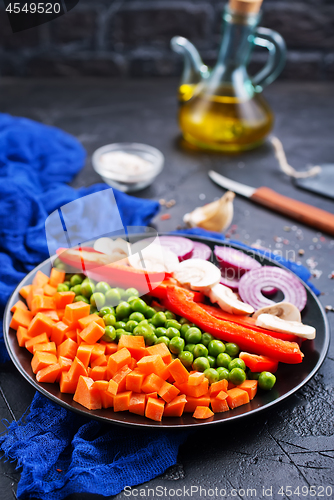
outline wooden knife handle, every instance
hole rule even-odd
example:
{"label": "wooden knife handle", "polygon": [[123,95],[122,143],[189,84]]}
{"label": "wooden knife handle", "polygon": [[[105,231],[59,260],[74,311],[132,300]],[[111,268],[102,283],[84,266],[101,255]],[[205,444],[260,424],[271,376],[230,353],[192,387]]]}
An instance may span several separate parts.
{"label": "wooden knife handle", "polygon": [[282,195],[267,187],[259,187],[251,197],[252,200],[275,211],[283,214],[304,224],[334,236],[334,215],[326,211]]}

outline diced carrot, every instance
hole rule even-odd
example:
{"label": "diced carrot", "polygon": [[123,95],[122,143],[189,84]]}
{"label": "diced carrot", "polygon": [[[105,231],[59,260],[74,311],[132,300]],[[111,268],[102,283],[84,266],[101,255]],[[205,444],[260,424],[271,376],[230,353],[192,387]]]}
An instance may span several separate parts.
{"label": "diced carrot", "polygon": [[106,378],[107,366],[97,366],[91,369],[90,370],[90,377],[94,380],[106,380]]}
{"label": "diced carrot", "polygon": [[[224,412],[229,410],[229,407],[226,399],[228,395],[223,391],[219,391],[221,392],[215,397],[211,397],[210,399],[212,411],[215,413],[219,413]],[[220,393],[226,394],[226,398],[219,397],[219,394],[222,394]]]}
{"label": "diced carrot", "polygon": [[[80,345],[77,341],[77,331],[75,330],[69,330],[65,332],[65,340],[68,339],[70,339],[77,343],[79,345]],[[80,339],[80,344],[81,342],[81,337]]]}
{"label": "diced carrot", "polygon": [[60,379],[59,381],[60,391],[61,393],[65,393],[74,394],[76,389],[77,383],[70,379],[68,375],[68,372],[64,371],[61,371]]}
{"label": "diced carrot", "polygon": [[33,318],[33,314],[28,310],[20,309],[22,308],[17,308],[14,313],[11,320],[10,324],[10,328],[17,330],[19,326],[23,327],[28,328]]}
{"label": "diced carrot", "polygon": [[177,397],[176,396],[181,392],[175,386],[165,381],[162,385],[158,391],[159,396],[163,399],[168,403]]}
{"label": "diced carrot", "polygon": [[50,275],[49,284],[54,287],[57,288],[57,286],[65,281],[65,271],[54,268],[52,268],[51,271]]}
{"label": "diced carrot", "polygon": [[102,406],[104,409],[113,407],[114,403],[114,396],[109,393],[107,392],[109,391],[100,391],[101,400]]}
{"label": "diced carrot", "polygon": [[42,287],[39,287],[35,285],[31,285],[28,296],[26,299],[27,304],[29,309],[31,310],[32,306],[32,302],[35,297],[39,295],[39,296],[43,296],[44,295],[44,291]]}
{"label": "diced carrot", "polygon": [[68,292],[58,292],[53,296],[57,310],[60,309],[64,309],[64,313],[65,313],[65,309],[67,305],[72,304],[75,297],[75,293],[71,291],[66,291]]}
{"label": "diced carrot", "polygon": [[[89,323],[87,327],[81,331],[80,336],[84,341],[90,344],[93,344],[97,342],[104,334],[104,328],[103,328],[95,322],[94,321],[90,323]],[[65,310],[65,314],[66,316],[66,312]]]}
{"label": "diced carrot", "polygon": [[58,363],[54,363],[56,364],[50,365],[38,371],[36,375],[36,380],[41,383],[54,383],[57,379],[59,375],[60,371],[60,366]]}
{"label": "diced carrot", "polygon": [[243,390],[236,387],[232,389],[227,391],[228,396],[226,400],[229,407],[232,409],[247,403],[249,402],[249,397],[248,393],[244,390]]}
{"label": "diced carrot", "polygon": [[197,406],[194,413],[193,414],[193,418],[200,419],[207,419],[213,416],[214,414],[208,407],[204,406]]}
{"label": "diced carrot", "polygon": [[[67,323],[73,327],[78,327],[78,320],[88,315],[90,311],[90,305],[82,301],[78,301],[70,304],[67,304],[65,308],[64,320],[66,319],[65,323]],[[100,338],[98,336],[97,340]],[[59,307],[59,305],[56,306]]]}
{"label": "diced carrot", "polygon": [[108,361],[107,370],[107,375],[109,375],[111,379],[115,373],[121,368],[126,365],[129,365],[131,361],[131,355],[129,351],[125,348],[123,348],[110,356]]}
{"label": "diced carrot", "polygon": [[187,396],[197,397],[197,398],[202,396],[208,392],[209,385],[208,380],[204,377],[204,381],[200,384],[196,386],[190,386],[188,383],[180,384],[175,383],[174,385],[179,389],[181,393],[185,394]]}
{"label": "diced carrot", "polygon": [[22,287],[19,292],[21,296],[25,299],[27,299],[28,296],[32,285],[27,285],[23,287]]}
{"label": "diced carrot", "polygon": [[33,348],[34,344],[44,344],[49,342],[49,339],[45,332],[42,334],[41,334],[28,340],[25,345],[26,349],[30,352],[33,353]]}
{"label": "diced carrot", "polygon": [[220,391],[215,397],[218,399],[223,400],[227,399],[228,394],[226,392],[222,391]]}
{"label": "diced carrot", "polygon": [[[32,320],[28,328],[28,333],[32,336],[36,336],[40,334],[45,332],[49,337],[51,336],[54,325],[54,323],[51,319],[46,316],[41,312],[40,312],[36,314],[36,315]],[[51,340],[53,340],[52,337]]]}
{"label": "diced carrot", "polygon": [[57,362],[57,357],[54,355],[46,352],[38,351],[34,354],[34,355],[31,361],[31,365],[33,373],[37,374],[36,373],[47,366],[58,363]]}
{"label": "diced carrot", "polygon": [[[166,369],[165,371],[166,366],[162,359],[160,355],[152,355],[148,356],[145,356],[142,358],[137,362],[137,366],[139,370],[146,374],[150,374],[153,373],[160,376],[163,374],[165,375],[166,371]],[[168,371],[167,374],[166,378],[168,377],[169,373]]]}
{"label": "diced carrot", "polygon": [[164,410],[164,401],[149,397],[147,402],[145,412],[145,416],[150,419],[160,422],[162,419],[163,414]]}
{"label": "diced carrot", "polygon": [[111,343],[102,344],[102,342],[101,340],[101,344],[104,345],[105,345],[105,354],[108,355],[115,354],[113,353],[117,352],[118,346],[116,343],[111,342]]}
{"label": "diced carrot", "polygon": [[66,331],[70,331],[68,326],[64,323],[60,321],[55,324],[53,324],[51,336],[51,341],[55,342],[57,346],[58,345],[59,345],[66,340]]}
{"label": "diced carrot", "polygon": [[149,355],[160,355],[165,364],[169,364],[172,360],[171,353],[165,343],[159,343],[161,344],[157,344],[147,347],[146,349]]}
{"label": "diced carrot", "polygon": [[230,380],[228,383],[228,390],[232,389],[236,387],[235,383],[234,385]]}
{"label": "diced carrot", "polygon": [[58,356],[68,358],[73,360],[75,358],[78,347],[77,343],[75,342],[71,339],[66,339],[65,341],[58,346],[57,350]]}
{"label": "diced carrot", "polygon": [[113,395],[115,395],[121,392],[124,392],[126,388],[126,379],[127,377],[131,372],[130,368],[126,365],[125,365],[116,372],[113,377],[109,382],[108,391]]}
{"label": "diced carrot", "polygon": [[180,395],[176,397],[173,400],[166,404],[163,415],[167,417],[178,417],[182,416],[185,406],[187,402],[187,399],[185,395]]}
{"label": "diced carrot", "polygon": [[195,373],[190,373],[188,381],[188,385],[191,386],[197,386],[201,384],[204,380],[204,373],[200,372],[193,372]]}
{"label": "diced carrot", "polygon": [[73,394],[75,393],[76,388],[79,378],[81,375],[85,377],[87,376],[87,370],[79,359],[75,357],[68,372],[63,371],[61,375],[60,384],[60,391]]}
{"label": "diced carrot", "polygon": [[32,338],[28,333],[28,332],[27,328],[20,326],[19,326],[16,333],[17,340],[20,347],[24,347],[26,342]]}
{"label": "diced carrot", "polygon": [[210,404],[210,397],[208,392],[207,394],[201,397],[197,398],[195,398],[191,396],[186,396],[187,402],[184,409],[184,412],[190,413],[194,412],[197,406],[207,406],[207,408]]}
{"label": "diced carrot", "polygon": [[258,385],[258,381],[256,380],[246,380],[241,384],[236,387],[247,392],[249,396],[249,399],[252,400],[256,394]]}
{"label": "diced carrot", "polygon": [[188,381],[189,373],[187,370],[178,358],[175,358],[168,366],[168,368],[169,372],[174,379],[177,384],[182,384]]}
{"label": "diced carrot", "polygon": [[31,312],[34,314],[41,311],[45,310],[56,309],[56,308],[53,297],[44,296],[40,295],[36,295],[32,300],[31,305]]}
{"label": "diced carrot", "polygon": [[143,416],[145,415],[145,411],[146,401],[145,395],[140,393],[132,392],[132,393],[129,404],[129,412]]}
{"label": "diced carrot", "polygon": [[144,337],[140,336],[136,336],[122,335],[119,341],[118,346],[118,350],[124,348],[128,349],[132,357],[138,360],[142,359],[147,354],[145,346],[145,342]]}
{"label": "diced carrot", "polygon": [[59,320],[59,317],[56,310],[43,310],[43,314],[51,319],[56,322],[60,321]]}
{"label": "diced carrot", "polygon": [[65,309],[58,309],[57,307],[56,311],[60,321],[62,321],[63,317],[64,317]]}
{"label": "diced carrot", "polygon": [[78,347],[76,356],[80,359],[86,368],[88,367],[90,360],[92,350],[95,346],[93,345],[82,343]]}
{"label": "diced carrot", "polygon": [[72,364],[72,360],[68,358],[65,358],[60,356],[59,358],[58,356],[58,364],[60,365],[60,369],[61,373],[63,371],[68,372]]}
{"label": "diced carrot", "polygon": [[141,388],[146,375],[137,369],[136,369],[129,373],[126,379],[126,390],[130,390],[134,392],[134,393],[138,393],[141,392]]}
{"label": "diced carrot", "polygon": [[131,361],[129,367],[132,371],[133,370],[137,367],[137,362],[135,358],[131,358]]}
{"label": "diced carrot", "polygon": [[93,347],[91,354],[91,361],[93,361],[95,360],[104,354],[105,354],[105,346],[98,343],[96,344],[94,344]]}
{"label": "diced carrot", "polygon": [[220,391],[222,391],[226,392],[228,388],[228,381],[225,379],[215,382],[210,386],[210,395],[211,397],[215,397]]}
{"label": "diced carrot", "polygon": [[108,389],[108,381],[104,380],[97,380],[99,381],[94,381],[94,383],[93,387],[101,391],[104,391]]}
{"label": "diced carrot", "polygon": [[117,394],[114,398],[114,405],[113,407],[115,412],[122,411],[127,411],[129,408],[132,392],[130,391],[125,391],[127,392],[122,392]]}
{"label": "diced carrot", "polygon": [[10,311],[14,313],[16,309],[22,309],[26,310],[28,309],[26,304],[20,300],[18,300],[13,306]]}
{"label": "diced carrot", "polygon": [[102,407],[100,392],[99,390],[93,387],[94,382],[91,378],[80,375],[75,393],[73,397],[73,400],[90,410],[101,409]]}
{"label": "diced carrot", "polygon": [[145,394],[145,395],[146,403],[147,401],[150,397],[156,399],[158,399],[158,393],[156,392],[151,392],[153,393],[149,393]]}
{"label": "diced carrot", "polygon": [[32,285],[39,287],[42,287],[49,282],[49,277],[41,271],[39,269],[35,275],[33,279]]}
{"label": "diced carrot", "polygon": [[53,297],[57,291],[57,288],[50,285],[50,284],[46,284],[43,286],[44,294],[47,296]]}
{"label": "diced carrot", "polygon": [[91,314],[89,315],[79,319],[78,322],[81,329],[85,329],[90,323],[94,322],[98,324],[103,328],[105,328],[105,324],[102,318],[97,314]]}
{"label": "diced carrot", "polygon": [[103,354],[97,358],[93,361],[91,363],[91,368],[93,368],[97,366],[107,366],[107,359],[105,355]]}
{"label": "diced carrot", "polygon": [[164,380],[160,377],[154,373],[148,374],[144,381],[141,388],[141,391],[145,393],[158,392],[164,382]]}

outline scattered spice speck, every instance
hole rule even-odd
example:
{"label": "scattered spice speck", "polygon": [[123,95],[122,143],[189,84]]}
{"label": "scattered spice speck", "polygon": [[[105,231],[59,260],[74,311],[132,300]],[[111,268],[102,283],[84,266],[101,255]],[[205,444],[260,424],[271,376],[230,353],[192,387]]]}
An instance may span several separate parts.
{"label": "scattered spice speck", "polygon": [[160,199],[159,202],[160,205],[163,206],[166,204],[166,200],[164,199]]}
{"label": "scattered spice speck", "polygon": [[316,237],[315,237],[311,240],[315,243],[318,242],[318,238]]}
{"label": "scattered spice speck", "polygon": [[171,215],[169,214],[162,214],[160,217],[161,220],[167,220],[171,218]]}
{"label": "scattered spice speck", "polygon": [[322,273],[322,271],[318,269],[313,269],[311,273],[314,278],[317,279],[321,277]]}
{"label": "scattered spice speck", "polygon": [[200,193],[202,194],[199,194],[199,199],[201,200],[205,200],[206,199],[206,195],[204,193]]}
{"label": "scattered spice speck", "polygon": [[329,276],[329,279],[334,279],[334,271],[333,271],[329,274],[328,278]]}
{"label": "scattered spice speck", "polygon": [[170,208],[176,204],[176,201],[173,199],[171,199],[171,200],[165,203],[165,206],[168,208]]}
{"label": "scattered spice speck", "polygon": [[62,470],[60,469],[56,469],[57,472],[62,472]]}
{"label": "scattered spice speck", "polygon": [[334,307],[330,305],[326,305],[325,308],[326,311],[329,312],[334,312]]}
{"label": "scattered spice speck", "polygon": [[291,231],[291,227],[289,226],[285,226],[283,227],[284,231],[289,232]]}
{"label": "scattered spice speck", "polygon": [[305,252],[303,249],[299,249],[298,252],[299,255],[302,256],[306,253]]}
{"label": "scattered spice speck", "polygon": [[283,244],[288,245],[289,244],[289,240],[285,239],[283,240]]}

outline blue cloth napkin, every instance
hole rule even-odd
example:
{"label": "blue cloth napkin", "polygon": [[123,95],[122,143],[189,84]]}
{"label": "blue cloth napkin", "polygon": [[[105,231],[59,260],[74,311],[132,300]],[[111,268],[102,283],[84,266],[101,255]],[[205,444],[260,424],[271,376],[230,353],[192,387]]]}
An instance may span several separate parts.
{"label": "blue cloth napkin", "polygon": [[[68,411],[37,393],[26,416],[18,422],[12,422],[0,438],[0,446],[8,458],[16,460],[18,467],[23,467],[18,488],[19,499],[32,498],[60,500],[72,493],[93,493],[107,496],[117,494],[127,485],[141,484],[164,472],[168,467],[176,463],[179,445],[186,439],[187,433],[135,429],[102,424]],[[55,128],[45,126],[27,119],[0,114],[0,320],[9,296],[19,281],[34,267],[49,256],[45,235],[44,223],[49,214],[63,205],[86,195],[109,188],[104,183],[76,190],[66,185],[83,166],[86,152],[74,138]],[[124,226],[146,226],[158,210],[160,205],[154,201],[137,199],[114,190],[115,197]],[[0,351],[0,363],[9,359],[4,344],[1,326]]]}

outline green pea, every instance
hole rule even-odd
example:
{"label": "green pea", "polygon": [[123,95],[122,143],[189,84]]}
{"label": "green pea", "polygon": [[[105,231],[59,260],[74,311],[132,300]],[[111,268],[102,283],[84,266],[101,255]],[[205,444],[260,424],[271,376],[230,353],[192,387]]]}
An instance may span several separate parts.
{"label": "green pea", "polygon": [[243,360],[239,358],[235,358],[233,359],[232,359],[228,366],[228,368],[230,371],[235,368],[239,368],[243,370],[244,371],[246,370],[246,366]]}
{"label": "green pea", "polygon": [[246,373],[240,368],[233,368],[229,373],[229,379],[232,383],[236,385],[240,385],[242,383],[246,380]]}
{"label": "green pea", "polygon": [[208,359],[205,357],[197,357],[193,362],[193,366],[192,364],[193,370],[203,372],[211,367],[210,366]]}
{"label": "green pea", "polygon": [[107,342],[112,342],[116,340],[116,331],[114,327],[110,325],[108,325],[107,327],[106,325],[104,336],[103,334],[102,340],[106,341]]}
{"label": "green pea", "polygon": [[175,337],[174,337],[170,340],[169,347],[170,351],[174,354],[180,354],[183,350],[185,346],[185,341],[181,337],[177,336]]}
{"label": "green pea", "polygon": [[170,341],[170,339],[169,338],[165,336],[162,336],[158,338],[157,339],[155,343],[155,344],[164,343],[168,348]]}
{"label": "green pea", "polygon": [[[191,352],[187,351],[181,351],[183,352],[179,353],[178,357],[183,365],[188,369],[191,369],[193,361],[193,356]],[[181,340],[183,340],[182,338]]]}
{"label": "green pea", "polygon": [[155,335],[153,331],[149,331],[151,332],[146,333],[144,337],[145,343],[148,346],[154,345],[158,339],[156,335]]}
{"label": "green pea", "polygon": [[130,304],[124,301],[117,305],[116,310],[116,316],[117,320],[122,320],[122,319],[130,316],[132,310]]}
{"label": "green pea", "polygon": [[147,319],[143,319],[145,320],[141,320],[139,323],[139,324],[143,324],[148,325],[153,329],[155,329],[154,325],[150,324]]}
{"label": "green pea", "polygon": [[120,294],[121,300],[126,300],[126,295],[125,297],[126,292],[125,289],[121,288],[122,287],[117,287],[116,290],[118,290],[119,294]]}
{"label": "green pea", "polygon": [[135,327],[136,328],[138,326],[138,322],[137,322],[133,320],[130,320],[126,323],[125,330],[130,332],[132,333]]}
{"label": "green pea", "polygon": [[248,378],[251,380],[258,380],[261,373],[262,372],[251,372],[249,369],[248,374]]}
{"label": "green pea", "polygon": [[75,274],[70,278],[71,287],[73,287],[77,285],[81,285],[83,279],[79,274]]}
{"label": "green pea", "polygon": [[105,303],[105,297],[102,293],[96,292],[91,295],[90,300],[91,305],[96,307],[99,309],[103,307]]}
{"label": "green pea", "polygon": [[193,351],[193,354],[195,358],[200,357],[207,357],[208,355],[208,349],[202,344],[196,344],[196,345]]}
{"label": "green pea", "polygon": [[94,314],[98,313],[98,310],[95,306],[91,305],[90,308],[90,314]]}
{"label": "green pea", "polygon": [[116,331],[116,340],[119,341],[120,337],[123,335],[129,334],[131,332],[126,332],[125,329],[119,328],[117,328]]}
{"label": "green pea", "polygon": [[174,337],[180,337],[180,331],[177,329],[172,327],[168,327],[165,334],[169,339],[172,339]]}
{"label": "green pea", "polygon": [[196,344],[200,343],[202,339],[202,335],[201,330],[196,327],[190,327],[185,333],[185,339],[187,343],[192,343]]}
{"label": "green pea", "polygon": [[229,364],[231,361],[231,356],[225,352],[218,355],[216,359],[217,366],[220,367],[228,368]]}
{"label": "green pea", "polygon": [[113,328],[116,324],[116,317],[114,315],[110,313],[103,316],[103,320],[106,326],[113,326]]}
{"label": "green pea", "polygon": [[144,320],[145,320],[145,315],[139,312],[134,312],[130,314],[129,319],[132,320],[137,321],[138,323]]}
{"label": "green pea", "polygon": [[153,334],[152,330],[148,324],[137,324],[139,325],[135,327],[132,333],[136,336],[142,336],[145,338],[146,335]]}
{"label": "green pea", "polygon": [[265,372],[261,372],[259,377],[258,382],[260,388],[266,390],[271,390],[275,384],[276,380],[276,379],[275,375],[270,372],[263,371]]}
{"label": "green pea", "polygon": [[240,350],[238,346],[234,343],[226,343],[225,346],[225,352],[231,356],[232,357],[234,357],[238,355]]}
{"label": "green pea", "polygon": [[210,368],[215,368],[216,366],[216,358],[212,356],[211,357],[210,355],[206,357],[208,358],[210,364]]}
{"label": "green pea", "polygon": [[167,319],[170,320],[176,320],[176,315],[170,311],[166,311],[165,314]]}
{"label": "green pea", "polygon": [[151,319],[156,314],[156,310],[153,308],[148,306],[146,312],[145,311],[145,316],[147,319]]}
{"label": "green pea", "polygon": [[116,328],[114,329],[121,329],[125,330],[126,324],[125,322],[121,321],[116,321],[115,325],[112,325]]}
{"label": "green pea", "polygon": [[111,288],[111,289],[107,291],[105,295],[106,303],[111,305],[116,306],[121,300],[121,296],[117,288]]}
{"label": "green pea", "polygon": [[64,283],[57,285],[57,292],[65,292],[69,291],[69,286]]}
{"label": "green pea", "polygon": [[214,338],[210,333],[204,332],[202,335],[202,343],[207,347],[209,343],[213,340],[214,340]]}
{"label": "green pea", "polygon": [[70,291],[72,291],[76,294],[74,295],[81,295],[81,284],[77,284],[79,285],[76,285],[70,288]]}
{"label": "green pea", "polygon": [[185,338],[185,334],[191,327],[190,325],[185,323],[186,324],[181,324],[181,331],[180,329],[181,337],[184,338]]}
{"label": "green pea", "polygon": [[105,294],[107,294],[105,293],[111,289],[111,288],[109,284],[107,282],[101,281],[102,282],[98,282],[96,285],[95,291],[98,292]]}
{"label": "green pea", "polygon": [[146,303],[141,299],[139,298],[137,298],[132,301],[131,302],[131,307],[133,311],[138,312],[139,312],[145,315],[145,311],[146,312],[148,307]]}
{"label": "green pea", "polygon": [[88,304],[90,303],[88,299],[85,297],[81,295],[76,295],[75,299],[74,297],[74,302],[81,302],[81,301],[86,303]]}
{"label": "green pea", "polygon": [[225,352],[225,344],[219,340],[213,340],[208,344],[208,348],[209,354],[215,357],[216,357],[220,354]]}
{"label": "green pea", "polygon": [[219,375],[219,380],[223,380],[224,379],[229,380],[229,372],[227,368],[222,367],[218,367],[217,370],[217,371]]}
{"label": "green pea", "polygon": [[53,263],[53,267],[54,267],[60,270],[64,270],[66,266],[60,259],[60,258],[57,257],[54,261]]}
{"label": "green pea", "polygon": [[69,289],[71,286],[70,281],[64,281],[63,284],[67,286],[68,286]]}
{"label": "green pea", "polygon": [[219,381],[219,373],[213,368],[209,368],[204,371],[204,376],[208,379],[210,384],[214,383],[218,381]]}
{"label": "green pea", "polygon": [[193,354],[194,349],[196,345],[197,344],[189,344],[191,343],[187,344],[186,345],[184,349],[186,351],[188,351],[192,353]]}
{"label": "green pea", "polygon": [[127,300],[131,297],[139,297],[139,293],[137,289],[133,288],[127,288],[129,289],[125,290],[124,295],[126,295],[127,299],[125,300]]}
{"label": "green pea", "polygon": [[100,309],[99,314],[100,317],[102,317],[108,314],[112,314],[115,315],[115,311],[113,307],[108,306],[104,306],[104,307]]}
{"label": "green pea", "polygon": [[94,292],[95,290],[95,285],[90,281],[86,281],[81,284],[81,295],[83,295],[89,299]]}
{"label": "green pea", "polygon": [[179,319],[179,321],[181,325],[189,323],[189,322],[186,318],[182,317]]}
{"label": "green pea", "polygon": [[166,322],[166,318],[165,314],[161,311],[157,313],[152,317],[152,324],[157,327],[164,327]]}
{"label": "green pea", "polygon": [[165,324],[166,329],[167,328],[172,327],[178,329],[180,332],[181,326],[181,324],[177,321],[174,319],[168,319]]}
{"label": "green pea", "polygon": [[157,336],[158,337],[166,336],[167,329],[163,327],[158,327],[157,329],[156,327],[155,333]]}

